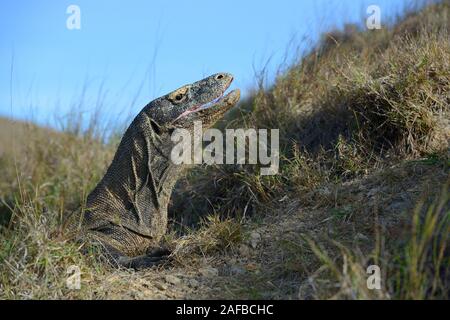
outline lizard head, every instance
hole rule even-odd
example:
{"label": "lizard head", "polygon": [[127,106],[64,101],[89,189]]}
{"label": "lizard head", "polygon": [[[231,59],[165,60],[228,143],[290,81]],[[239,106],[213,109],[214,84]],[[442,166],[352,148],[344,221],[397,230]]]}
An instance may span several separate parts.
{"label": "lizard head", "polygon": [[225,92],[228,88],[233,80],[233,75],[226,73],[217,73],[194,83],[186,85],[153,101],[147,106],[146,111],[150,118],[157,123],[161,130],[177,128],[182,128],[189,129],[193,127],[195,121],[201,121],[204,128],[208,128],[215,124],[221,117],[239,101],[240,95],[239,89],[232,91],[225,95]]}

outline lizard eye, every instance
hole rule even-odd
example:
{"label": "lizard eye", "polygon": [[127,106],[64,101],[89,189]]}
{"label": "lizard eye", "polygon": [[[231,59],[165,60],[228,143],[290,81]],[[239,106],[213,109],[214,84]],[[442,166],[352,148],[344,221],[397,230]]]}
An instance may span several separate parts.
{"label": "lizard eye", "polygon": [[183,87],[175,91],[169,95],[169,100],[173,102],[174,103],[179,103],[185,100],[188,91],[188,87]]}

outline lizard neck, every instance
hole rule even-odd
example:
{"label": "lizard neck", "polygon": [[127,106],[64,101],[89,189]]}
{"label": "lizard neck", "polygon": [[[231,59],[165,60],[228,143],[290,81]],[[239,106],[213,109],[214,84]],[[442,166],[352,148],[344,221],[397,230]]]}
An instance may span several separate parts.
{"label": "lizard neck", "polygon": [[172,146],[169,134],[158,135],[152,126],[151,120],[145,112],[141,112],[134,120],[122,138],[113,160],[102,180],[89,195],[87,201],[87,211],[85,219],[92,229],[98,227],[99,223],[111,223],[119,225],[144,236],[155,238],[165,233],[167,222],[167,208],[174,185],[184,170],[184,166],[172,164],[169,157]]}

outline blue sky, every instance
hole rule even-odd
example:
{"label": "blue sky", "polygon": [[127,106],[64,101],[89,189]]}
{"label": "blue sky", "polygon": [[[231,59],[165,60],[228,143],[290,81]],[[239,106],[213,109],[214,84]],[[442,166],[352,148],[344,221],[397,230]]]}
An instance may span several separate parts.
{"label": "blue sky", "polygon": [[[263,67],[270,57],[269,73],[273,73],[282,62],[289,43],[311,45],[322,31],[334,26],[340,27],[343,23],[361,21],[368,6],[374,3],[380,7],[382,22],[401,10],[408,1],[400,0],[285,0],[267,1],[233,0],[223,1],[201,0],[129,0],[125,1],[105,0],[18,0],[0,2],[0,115],[31,120],[52,125],[55,118],[67,114],[71,110],[79,111],[86,115],[93,114],[100,106],[103,113],[112,118],[123,119],[138,112],[144,105],[156,97],[215,72],[225,71],[235,74],[234,87],[240,87],[245,92],[254,85],[254,73]],[[72,4],[78,5],[81,11],[81,30],[70,30],[66,29],[67,7]]]}

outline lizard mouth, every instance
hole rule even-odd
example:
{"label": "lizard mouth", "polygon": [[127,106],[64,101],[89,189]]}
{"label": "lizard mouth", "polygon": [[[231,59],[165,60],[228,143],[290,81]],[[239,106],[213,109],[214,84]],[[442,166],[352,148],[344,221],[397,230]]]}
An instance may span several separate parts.
{"label": "lizard mouth", "polygon": [[218,97],[202,105],[197,105],[190,108],[181,113],[174,121],[187,117],[188,115],[203,111],[217,107],[221,109],[225,106],[234,105],[239,99],[240,93],[239,89],[233,90],[226,94],[225,93],[231,83],[229,83],[222,94]]}

